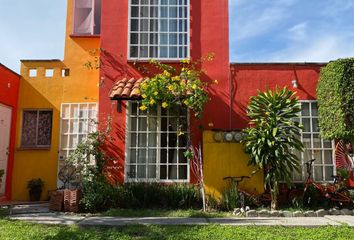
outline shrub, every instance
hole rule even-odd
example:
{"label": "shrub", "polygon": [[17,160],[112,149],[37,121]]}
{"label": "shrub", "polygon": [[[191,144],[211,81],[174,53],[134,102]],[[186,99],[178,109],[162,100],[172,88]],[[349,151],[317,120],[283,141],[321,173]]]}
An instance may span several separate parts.
{"label": "shrub", "polygon": [[259,92],[258,96],[251,97],[251,101],[247,109],[251,127],[244,130],[245,136],[243,142],[245,145],[245,152],[250,154],[250,159],[249,164],[263,170],[265,174],[265,183],[271,193],[272,201],[271,205],[272,209],[277,208],[278,203],[277,198],[279,191],[279,181],[285,181],[289,186],[291,183],[293,171],[299,171],[299,160],[297,156],[293,154],[293,150],[303,151],[303,145],[300,140],[300,135],[301,127],[300,123],[294,121],[301,109],[300,105],[295,93],[285,88],[272,91],[267,91],[263,93]]}
{"label": "shrub", "polygon": [[333,139],[354,140],[354,58],[349,58],[347,59],[339,59],[330,63],[321,69],[320,79],[317,88],[317,96],[319,108],[319,124],[322,138]]}
{"label": "shrub", "polygon": [[103,179],[100,181],[84,181],[83,186],[83,197],[81,201],[81,207],[82,211],[95,212],[105,211],[111,208],[153,208],[178,209],[201,208],[202,204],[202,200],[200,197],[199,189],[193,185],[185,184],[178,184],[164,185],[157,183],[127,183],[122,186],[120,185],[114,187]]}

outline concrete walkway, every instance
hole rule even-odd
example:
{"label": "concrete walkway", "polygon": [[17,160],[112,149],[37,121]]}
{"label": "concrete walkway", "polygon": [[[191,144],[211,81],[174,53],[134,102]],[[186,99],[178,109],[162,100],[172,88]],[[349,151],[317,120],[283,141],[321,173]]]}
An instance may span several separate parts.
{"label": "concrete walkway", "polygon": [[146,217],[142,218],[101,217],[101,216],[88,217],[77,215],[69,215],[57,213],[34,213],[32,214],[24,214],[12,215],[10,219],[20,220],[45,224],[53,224],[70,225],[75,224],[81,227],[92,227],[96,226],[119,227],[129,225],[200,225],[215,224],[235,226],[285,226],[290,227],[297,226],[308,227],[331,226],[335,226],[346,225],[354,227],[354,216],[345,216],[341,215],[337,216],[313,217],[298,217],[286,218],[282,217],[276,218],[272,217],[268,218],[257,217],[253,218],[187,218]]}

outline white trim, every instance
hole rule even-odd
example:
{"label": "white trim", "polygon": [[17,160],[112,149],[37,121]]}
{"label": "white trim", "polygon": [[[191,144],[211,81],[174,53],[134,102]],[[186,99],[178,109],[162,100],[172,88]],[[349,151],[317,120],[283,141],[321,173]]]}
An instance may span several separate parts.
{"label": "white trim", "polygon": [[[150,59],[154,59],[162,61],[178,61],[190,59],[190,47],[191,43],[190,36],[190,23],[191,25],[190,16],[190,0],[186,0],[187,3],[180,5],[177,1],[177,5],[162,5],[160,0],[158,4],[151,5],[150,2],[146,5],[136,4],[132,5],[132,0],[128,0],[128,30],[127,57],[128,61],[149,61]],[[155,20],[159,21],[161,18],[161,13],[160,8],[163,6],[168,9],[168,16],[166,19],[168,23],[168,32],[161,32],[160,29],[160,23],[158,23],[159,30],[152,32],[150,29],[150,20]],[[168,38],[168,44],[161,46],[160,39],[160,34],[164,33],[168,35],[175,33],[177,35],[177,44],[170,44]],[[149,17],[142,17],[138,16],[133,18],[131,15],[132,6],[139,7],[139,14],[142,6],[148,7]],[[169,32],[169,20],[177,20],[177,32]],[[148,31],[140,31],[140,25],[142,19],[148,20]],[[187,23],[187,27],[186,32],[179,31],[179,20],[185,20]],[[140,34],[148,33],[148,40],[147,44],[141,45],[140,42]],[[177,17],[169,18],[169,7],[177,7]],[[148,47],[148,57],[140,57],[140,46]],[[150,45],[150,37],[149,33],[157,34],[158,42],[159,43]],[[170,47],[177,47],[177,57],[175,58],[169,57],[169,51]],[[159,17],[150,17],[151,6],[159,8],[158,9]],[[131,31],[131,20],[134,19],[138,20],[138,31]],[[186,44],[179,44],[179,37],[183,34],[187,34],[187,40]],[[138,48],[138,57],[131,57],[131,47],[134,46]],[[133,33],[138,34],[137,44],[131,44],[131,34]],[[151,57],[150,50],[151,46],[157,47],[157,57]],[[160,51],[161,47],[167,47],[167,57],[160,57]],[[179,17],[180,7],[186,8],[187,16]],[[186,57],[182,58],[179,53],[182,48],[184,54],[184,48],[188,49],[187,50]]]}
{"label": "white trim", "polygon": [[[331,143],[331,148],[324,148],[324,139],[320,137],[320,132],[313,132],[313,120],[319,118],[319,116],[313,116],[313,112],[312,105],[318,101],[314,100],[300,100],[301,106],[301,111],[298,118],[303,126],[303,119],[309,119],[310,128],[310,132],[301,131],[301,142],[305,143],[304,142],[304,134],[310,135],[310,148],[304,148],[304,152],[301,152],[301,175],[302,181],[293,181],[296,182],[302,182],[307,176],[305,163],[304,161],[306,150],[308,150],[312,153],[309,159],[315,159],[314,151],[320,151],[322,161],[323,162],[319,164],[315,162],[314,163],[312,171],[312,177],[318,182],[331,182],[332,178],[326,180],[326,172],[325,167],[333,167],[333,174],[336,174],[335,153],[335,140],[330,141]],[[325,163],[325,158],[324,151],[332,151],[332,164]],[[313,135],[318,133],[320,141],[320,147],[314,147]],[[309,109],[308,107],[309,115],[307,116],[302,116],[303,104],[308,102]],[[322,168],[322,181],[316,177],[315,168],[316,166]],[[317,110],[318,112],[318,107]]]}
{"label": "white trim", "polygon": [[[124,182],[150,182],[173,183],[190,183],[190,164],[188,160],[184,163],[179,163],[180,151],[187,150],[187,146],[183,147],[179,147],[179,135],[176,133],[176,148],[170,148],[167,137],[166,146],[162,147],[161,144],[161,134],[169,134],[168,128],[165,133],[161,131],[161,110],[161,106],[157,107],[157,114],[152,116],[157,119],[156,126],[156,136],[156,146],[153,147],[149,146],[149,142],[148,137],[150,132],[149,127],[149,112],[146,113],[147,131],[139,131],[139,117],[144,118],[145,116],[140,115],[139,103],[136,101],[130,101],[127,103],[126,114],[126,129],[125,134],[126,138],[125,145],[124,179]],[[169,174],[168,173],[169,166],[176,166],[177,170],[176,169],[177,178],[179,178],[179,166],[186,166],[186,179],[160,179],[160,170],[161,166],[166,166],[166,177],[168,178]],[[170,165],[168,156],[169,152],[169,149],[175,149],[177,153],[177,162]],[[148,163],[148,150],[156,150],[156,162],[152,164]],[[139,134],[146,134],[147,138],[146,147],[139,147]],[[139,149],[146,149],[145,163],[138,164],[139,158]],[[156,166],[156,173],[155,178],[148,178],[148,166]],[[138,166],[146,166],[145,178],[138,178]],[[161,150],[166,149],[166,163],[162,164],[161,161]],[[133,166],[135,166],[135,177],[130,179],[128,169]],[[135,163],[129,164],[131,150],[135,150]],[[187,129],[188,139],[189,141],[189,112],[186,110],[187,114],[185,118],[187,125]],[[136,129],[134,131],[130,131],[132,119],[136,117]],[[130,146],[131,140],[130,134],[136,134],[135,142],[136,146]],[[136,115],[132,115],[132,103],[136,103]],[[168,124],[169,114],[166,114],[167,125]],[[179,122],[177,116],[173,116],[177,119],[177,125]],[[175,132],[178,132],[177,128]]]}

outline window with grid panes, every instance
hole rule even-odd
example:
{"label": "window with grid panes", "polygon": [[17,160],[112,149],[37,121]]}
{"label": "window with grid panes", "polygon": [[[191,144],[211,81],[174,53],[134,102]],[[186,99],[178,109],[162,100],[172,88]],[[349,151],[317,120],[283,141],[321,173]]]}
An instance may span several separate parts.
{"label": "window with grid panes", "polygon": [[187,109],[180,107],[173,109],[166,109],[159,106],[143,111],[139,110],[139,102],[130,102],[128,106],[127,133],[127,157],[125,167],[126,181],[153,181],[168,182],[189,181],[189,162],[184,156],[188,143],[189,138],[188,115]]}
{"label": "window with grid panes", "polygon": [[318,124],[318,109],[316,101],[301,101],[301,106],[302,110],[299,116],[296,120],[301,122],[304,127],[304,129],[301,134],[301,140],[304,145],[304,153],[298,152],[298,151],[294,153],[301,159],[302,173],[300,174],[294,174],[294,181],[304,181],[307,176],[305,163],[312,159],[316,159],[312,171],[312,175],[315,181],[332,181],[333,179],[331,176],[333,175],[335,170],[334,167],[334,142],[329,140],[322,139],[320,136],[320,132]]}
{"label": "window with grid panes", "polygon": [[61,106],[61,127],[60,150],[60,160],[63,160],[68,157],[70,153],[74,151],[77,145],[84,140],[86,140],[89,133],[96,131],[97,113],[97,103],[63,103]]}
{"label": "window with grid panes", "polygon": [[153,58],[156,59],[184,59],[189,58],[189,0],[130,0],[130,9],[129,14],[130,18],[129,29],[129,58],[145,60]]}

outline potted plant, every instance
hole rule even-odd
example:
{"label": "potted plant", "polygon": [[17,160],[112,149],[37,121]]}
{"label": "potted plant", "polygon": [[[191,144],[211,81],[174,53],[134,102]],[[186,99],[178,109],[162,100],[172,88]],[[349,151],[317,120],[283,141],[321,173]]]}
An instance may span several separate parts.
{"label": "potted plant", "polygon": [[29,193],[30,201],[39,201],[41,197],[42,190],[44,186],[44,181],[39,178],[37,179],[33,179],[29,181],[28,180],[27,187],[28,191],[29,189]]}
{"label": "potted plant", "polygon": [[4,175],[5,172],[4,169],[0,169],[0,189],[2,185],[2,179]]}

